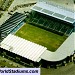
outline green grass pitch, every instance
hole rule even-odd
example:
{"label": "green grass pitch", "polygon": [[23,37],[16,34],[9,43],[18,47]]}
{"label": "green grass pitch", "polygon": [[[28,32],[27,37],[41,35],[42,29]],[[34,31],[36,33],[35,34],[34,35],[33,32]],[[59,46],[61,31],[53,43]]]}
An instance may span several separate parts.
{"label": "green grass pitch", "polygon": [[61,36],[53,33],[40,28],[34,26],[29,24],[25,24],[22,28],[19,28],[21,29],[17,31],[15,35],[19,36],[20,37],[30,41],[41,45],[47,47],[47,49],[54,52],[54,50],[55,52],[57,48],[64,42],[67,37],[65,36]]}

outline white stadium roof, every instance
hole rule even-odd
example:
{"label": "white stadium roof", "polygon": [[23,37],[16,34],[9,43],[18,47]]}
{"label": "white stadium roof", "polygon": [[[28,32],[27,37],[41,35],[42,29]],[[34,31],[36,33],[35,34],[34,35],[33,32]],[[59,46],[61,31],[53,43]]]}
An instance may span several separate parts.
{"label": "white stadium roof", "polygon": [[48,5],[48,2],[38,2],[38,3],[34,5],[31,9],[38,12],[51,16],[62,20],[73,24],[75,21],[75,12],[67,10],[62,7],[50,4],[50,2]]}
{"label": "white stadium roof", "polygon": [[1,43],[1,48],[5,49],[11,52],[19,55],[33,61],[38,62],[42,59],[40,57],[41,55],[47,48],[37,44],[31,42],[21,38],[13,35],[11,34],[9,34]]}

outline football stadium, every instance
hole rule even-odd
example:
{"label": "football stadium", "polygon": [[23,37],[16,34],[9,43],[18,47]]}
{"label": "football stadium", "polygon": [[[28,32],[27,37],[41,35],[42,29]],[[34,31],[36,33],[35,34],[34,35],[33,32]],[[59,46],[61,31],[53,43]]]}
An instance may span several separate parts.
{"label": "football stadium", "polygon": [[52,3],[47,0],[38,0],[38,1],[35,5],[31,7],[31,12],[27,12],[23,13],[16,12],[8,19],[1,25],[0,30],[0,45],[1,49],[0,50],[0,54],[4,52],[6,53],[4,54],[11,56],[13,58],[17,58],[15,59],[19,61],[17,62],[24,64],[28,64],[34,67],[54,67],[56,68],[57,66],[64,65],[69,62],[75,61],[74,60],[75,51],[74,43],[74,39],[75,39],[74,35],[75,35],[74,31],[75,19],[74,15],[75,11],[70,10],[58,5],[56,5]]}

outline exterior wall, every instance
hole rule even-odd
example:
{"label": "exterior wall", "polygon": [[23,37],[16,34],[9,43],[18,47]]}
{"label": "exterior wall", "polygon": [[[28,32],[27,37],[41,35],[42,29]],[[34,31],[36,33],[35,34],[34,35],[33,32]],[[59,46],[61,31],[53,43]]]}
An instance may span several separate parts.
{"label": "exterior wall", "polygon": [[12,53],[11,52],[4,49],[0,48],[0,56],[3,56],[8,59],[18,63],[26,67],[38,67],[39,65],[39,63],[38,62],[34,62],[30,60],[28,60],[28,59],[23,57],[16,54]]}
{"label": "exterior wall", "polygon": [[64,59],[60,61],[56,61],[55,63],[55,61],[51,61],[41,60],[41,64],[40,62],[41,67],[48,68],[53,68],[57,69],[58,67],[65,66],[70,62],[74,62],[75,65],[75,55],[74,57],[75,54],[74,54],[70,56],[69,56]]}
{"label": "exterior wall", "polygon": [[25,66],[30,67],[38,67],[51,68],[55,68],[55,69],[62,66],[66,66],[69,62],[74,62],[75,64],[75,52],[73,55],[69,56],[66,58],[60,61],[55,62],[53,61],[50,62],[50,61],[43,60],[43,59],[39,62],[34,62],[25,58],[10,52],[6,50],[0,48],[0,56],[3,56],[8,59],[18,63]]}

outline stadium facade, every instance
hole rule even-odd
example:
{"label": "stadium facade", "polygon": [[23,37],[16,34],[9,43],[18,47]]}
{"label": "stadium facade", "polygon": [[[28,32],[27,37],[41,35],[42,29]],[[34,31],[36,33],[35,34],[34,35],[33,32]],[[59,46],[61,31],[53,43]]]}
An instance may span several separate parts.
{"label": "stadium facade", "polygon": [[[57,34],[61,36],[64,35],[68,36],[68,37],[60,47],[54,52],[48,51],[47,48],[42,46],[29,41],[16,36],[12,34],[12,32],[15,28],[16,27],[20,25],[20,24],[24,22],[24,20],[26,17],[24,14],[18,13],[13,14],[7,21],[6,19],[6,22],[1,25],[1,31],[2,43],[1,41],[0,46],[2,50],[0,50],[0,53],[3,53],[5,50],[6,54],[7,54],[13,57],[13,58],[18,57],[21,59],[18,61],[23,61],[33,65],[36,66],[52,67],[53,65],[56,69],[56,66],[61,65],[59,64],[66,65],[64,64],[74,60],[74,54],[75,50],[74,43],[75,35],[74,31],[75,19],[74,14],[75,12],[73,11],[67,10],[69,9],[65,9],[62,7],[60,7],[57,5],[52,4],[45,0],[45,1],[40,0],[31,8],[32,10],[30,16],[31,17],[30,22],[34,24],[35,23],[36,23],[36,27],[37,26]],[[46,21],[40,18],[46,18],[47,21],[45,22],[43,21]],[[38,20],[39,19],[42,21],[37,22]],[[53,27],[53,25],[54,21],[55,23]],[[41,24],[38,26],[39,22]],[[49,21],[50,25],[48,23]]]}

